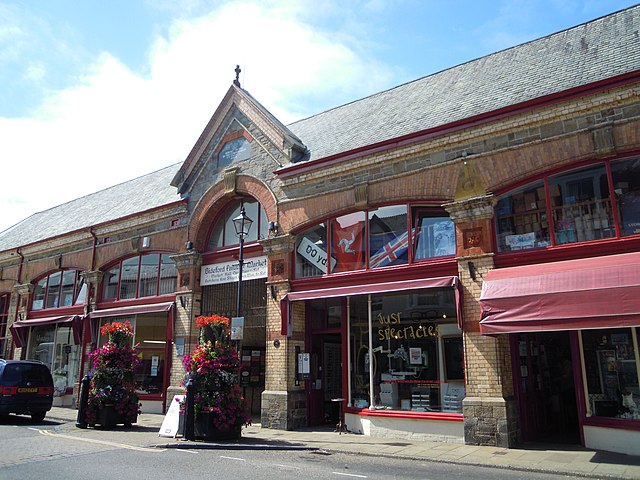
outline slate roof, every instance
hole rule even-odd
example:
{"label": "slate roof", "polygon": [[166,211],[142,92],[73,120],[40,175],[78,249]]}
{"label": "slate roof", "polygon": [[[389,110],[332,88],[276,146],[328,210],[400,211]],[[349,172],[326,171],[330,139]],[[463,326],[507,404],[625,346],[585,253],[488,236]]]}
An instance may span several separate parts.
{"label": "slate roof", "polygon": [[182,164],[179,163],[154,172],[91,194],[35,214],[0,233],[0,252],[92,226],[122,218],[126,216],[173,203],[181,200],[176,188],[170,185],[171,180]]}
{"label": "slate roof", "polygon": [[289,129],[301,139],[311,152],[307,161],[316,160],[461,120],[640,69],[640,6],[635,6],[563,31],[465,63],[290,124]]}
{"label": "slate roof", "polygon": [[[635,6],[557,33],[468,62],[293,123],[285,127],[252,97],[245,92],[295,143],[302,142],[308,147],[310,156],[304,161],[315,160],[444,125],[471,117],[623,74],[640,70],[640,6]],[[182,165],[177,164],[35,214],[0,233],[0,251],[11,249],[169,204],[180,200],[177,189],[170,184]]]}

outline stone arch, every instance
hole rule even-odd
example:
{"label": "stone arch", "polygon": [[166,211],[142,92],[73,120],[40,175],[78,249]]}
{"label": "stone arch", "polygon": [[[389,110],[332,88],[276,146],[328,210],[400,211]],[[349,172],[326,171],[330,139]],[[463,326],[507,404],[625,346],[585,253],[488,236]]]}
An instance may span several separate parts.
{"label": "stone arch", "polygon": [[224,182],[219,182],[209,189],[196,204],[189,223],[190,239],[197,251],[205,251],[208,240],[207,236],[211,224],[221,211],[233,200],[242,195],[247,195],[256,199],[261,205],[265,212],[268,221],[278,221],[278,212],[276,200],[272,191],[262,182],[254,177],[239,174],[236,178],[235,195],[225,195],[225,189]]}

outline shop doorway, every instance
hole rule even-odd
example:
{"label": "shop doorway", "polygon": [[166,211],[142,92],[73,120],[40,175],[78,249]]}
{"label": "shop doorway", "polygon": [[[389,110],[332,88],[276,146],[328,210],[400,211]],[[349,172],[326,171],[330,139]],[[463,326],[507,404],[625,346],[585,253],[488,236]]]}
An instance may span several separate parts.
{"label": "shop doorway", "polygon": [[520,423],[523,442],[536,442],[570,444],[579,444],[580,440],[576,396],[573,371],[574,363],[572,356],[570,337],[568,332],[539,332],[515,334],[511,335],[512,347],[513,375],[520,412]]}
{"label": "shop doorway", "polygon": [[339,402],[334,400],[342,397],[342,351],[341,335],[335,333],[328,333],[324,334],[311,336],[310,360],[311,366],[309,379],[307,383],[308,415],[308,426],[331,425],[335,426],[339,422],[340,408]]}

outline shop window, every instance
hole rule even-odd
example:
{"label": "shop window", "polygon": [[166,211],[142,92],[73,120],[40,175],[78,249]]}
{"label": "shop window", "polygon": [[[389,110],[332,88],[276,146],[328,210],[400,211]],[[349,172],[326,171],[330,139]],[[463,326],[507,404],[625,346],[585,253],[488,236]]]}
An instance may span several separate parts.
{"label": "shop window", "polygon": [[41,279],[36,283],[33,296],[32,306],[32,310],[38,310],[54,308],[66,307],[75,305],[84,304],[86,297],[86,285],[78,270],[62,270],[51,274]]}
{"label": "shop window", "polygon": [[587,241],[606,238],[615,236],[615,231],[605,165],[599,165],[585,169],[548,178],[549,194],[554,225],[555,245]]}
{"label": "shop window", "polygon": [[446,213],[434,211],[430,209],[419,208],[414,211],[414,216],[415,220],[413,232],[415,233],[414,248],[414,257],[415,261],[451,255],[455,255],[456,251],[455,234],[455,226]]}
{"label": "shop window", "polygon": [[509,193],[500,197],[496,209],[496,226],[499,251],[511,251],[542,247],[550,245],[550,239],[548,217],[546,206],[546,199],[544,183],[540,181]]}
{"label": "shop window", "polygon": [[239,240],[233,223],[233,219],[240,215],[241,207],[244,206],[246,216],[253,221],[249,234],[244,238],[245,242],[254,242],[260,239],[268,238],[268,223],[265,212],[261,205],[256,200],[244,200],[232,202],[229,206],[225,208],[213,226],[209,237],[208,246],[208,250],[224,247],[239,245]]}
{"label": "shop window", "polygon": [[125,300],[174,293],[177,285],[177,270],[170,254],[151,253],[139,256],[131,257],[123,260],[105,272],[103,280],[102,300]]}
{"label": "shop window", "polygon": [[[297,236],[296,245],[295,266],[296,278],[303,278],[319,276],[327,273],[327,265],[328,261],[327,248],[327,236],[326,225],[322,223],[311,228],[303,232]],[[331,258],[331,268],[335,267],[335,259]]]}
{"label": "shop window", "polygon": [[74,344],[74,338],[71,326],[62,324],[54,324],[31,327],[27,352],[27,359],[40,361],[47,365],[51,370],[54,382],[54,396],[60,396],[71,393],[72,388],[77,381],[80,357],[80,346]]}
{"label": "shop window", "polygon": [[406,205],[397,205],[382,207],[368,212],[368,216],[369,262],[370,268],[374,268],[395,265],[408,264],[408,247],[409,243],[407,223],[407,209]]}
{"label": "shop window", "polygon": [[613,186],[616,198],[621,226],[621,234],[625,236],[630,235],[640,234],[640,157],[634,157],[634,158],[617,161],[611,163],[611,169],[613,182]]}
{"label": "shop window", "polygon": [[591,416],[620,418],[630,420],[640,420],[640,392],[638,375],[640,364],[637,348],[638,328],[621,328],[617,329],[587,330],[581,332],[584,361],[584,372],[587,388],[587,410]]}
{"label": "shop window", "polygon": [[[165,357],[167,328],[167,314],[156,315],[152,314],[141,315],[105,318],[100,320],[99,328],[108,323],[129,321],[133,328],[134,334],[130,341],[130,346],[137,345],[140,362],[136,367],[134,372],[137,394],[161,394],[164,390],[163,384],[164,370],[166,361]],[[100,335],[98,346],[102,347],[108,339]]]}
{"label": "shop window", "polygon": [[336,260],[334,265],[332,261],[331,273],[351,271],[365,268],[365,248],[366,244],[365,235],[365,221],[366,217],[364,212],[356,212],[331,220],[331,256]]}
{"label": "shop window", "polygon": [[[408,293],[392,293],[371,295],[372,340],[369,344],[368,300],[365,296],[349,297],[352,378],[350,403],[353,407],[362,408],[372,405],[374,409],[425,412],[452,412],[461,413],[465,391],[464,382],[464,363],[461,332],[458,327],[455,315],[455,300],[452,288],[421,290]],[[373,399],[371,395],[371,379],[373,379]]]}

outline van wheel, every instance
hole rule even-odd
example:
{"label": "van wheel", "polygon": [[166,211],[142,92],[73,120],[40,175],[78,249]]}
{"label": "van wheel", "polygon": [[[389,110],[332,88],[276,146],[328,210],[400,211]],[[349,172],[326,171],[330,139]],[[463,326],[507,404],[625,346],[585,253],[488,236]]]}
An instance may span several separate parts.
{"label": "van wheel", "polygon": [[35,412],[31,413],[31,419],[36,422],[40,422],[45,418],[46,414],[46,412]]}

